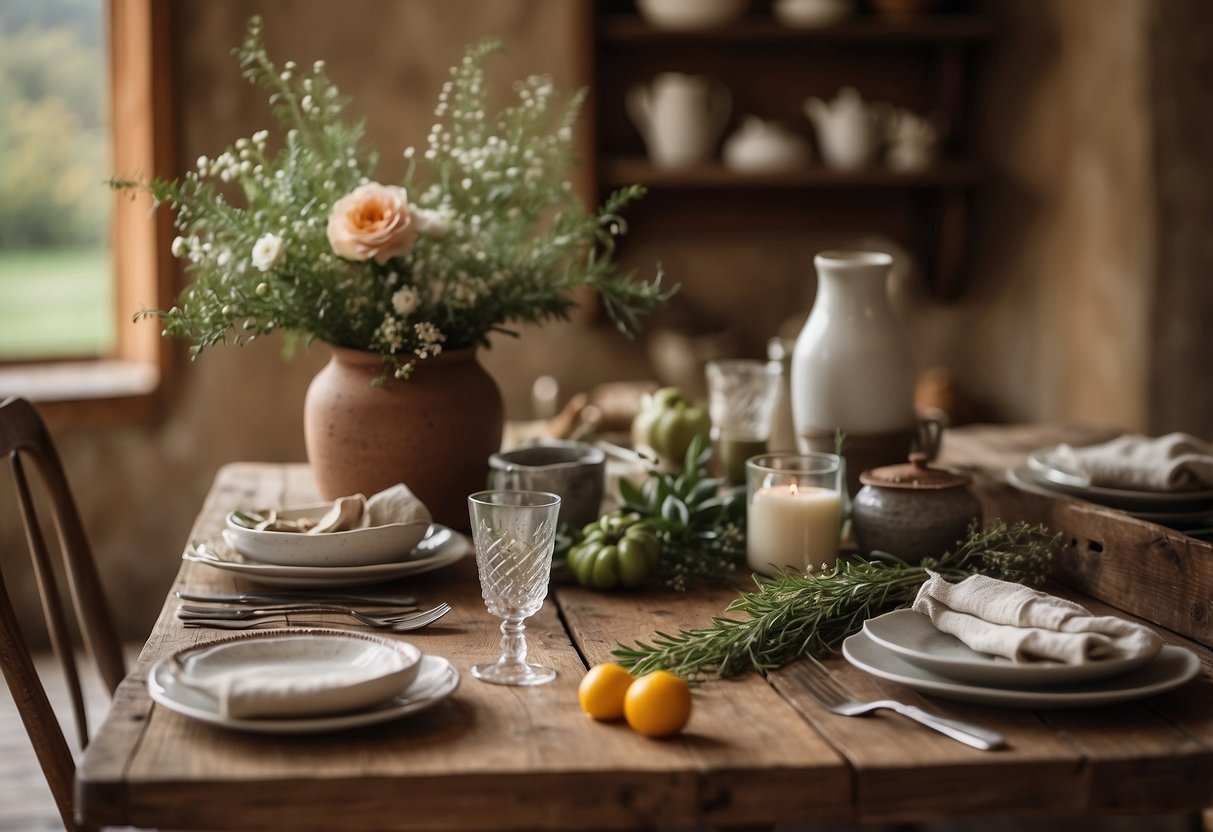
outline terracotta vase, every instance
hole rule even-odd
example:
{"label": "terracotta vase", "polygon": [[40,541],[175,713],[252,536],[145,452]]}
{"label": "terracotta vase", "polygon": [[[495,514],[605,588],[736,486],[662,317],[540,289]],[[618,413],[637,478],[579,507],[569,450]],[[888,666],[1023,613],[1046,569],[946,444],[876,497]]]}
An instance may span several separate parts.
{"label": "terracotta vase", "polygon": [[431,511],[435,522],[465,531],[469,526],[466,497],[486,485],[489,456],[500,449],[503,425],[503,402],[497,384],[477,361],[475,349],[453,351],[419,362],[408,380],[389,378],[381,387],[371,382],[384,369],[379,354],[332,346],[332,359],[312,380],[305,399],[305,438],[307,453],[321,495],[326,499],[357,493],[372,494],[399,482],[406,483]]}

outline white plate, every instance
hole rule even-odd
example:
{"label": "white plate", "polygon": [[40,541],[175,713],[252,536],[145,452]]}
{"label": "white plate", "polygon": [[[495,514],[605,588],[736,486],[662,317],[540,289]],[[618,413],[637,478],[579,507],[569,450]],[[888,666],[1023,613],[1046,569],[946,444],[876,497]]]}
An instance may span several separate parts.
{"label": "white plate", "polygon": [[217,699],[177,681],[171,660],[163,659],[152,667],[148,677],[149,693],[154,701],[179,714],[218,726],[243,731],[274,734],[301,734],[327,732],[386,722],[430,708],[451,695],[459,685],[460,673],[446,658],[424,654],[421,659],[419,672],[415,681],[397,695],[380,701],[364,709],[321,716],[282,719],[266,718],[235,719],[222,716]]}
{"label": "white plate", "polygon": [[362,709],[391,698],[417,680],[422,652],[412,643],[372,635],[332,630],[283,631],[278,630],[246,634],[191,647],[165,659],[169,673],[179,685],[219,701],[231,697],[228,713],[237,717],[313,717]]}
{"label": "white plate", "polygon": [[312,588],[350,586],[383,582],[443,568],[457,562],[472,550],[471,542],[467,537],[444,526],[433,524],[429,535],[414,548],[408,559],[398,562],[351,567],[326,566],[314,567],[273,565],[251,562],[220,539],[212,539],[190,546],[183,555],[183,559],[203,563],[216,568],[235,573],[252,581],[271,586]]}
{"label": "white plate", "polygon": [[[429,522],[398,523],[344,531],[309,534],[298,532],[258,530],[240,525],[229,512],[226,519],[225,541],[250,560],[277,565],[330,567],[374,565],[403,560],[426,535],[430,526]],[[310,519],[319,520],[332,508],[331,504],[278,510],[277,517],[287,520]]]}
{"label": "white plate", "polygon": [[873,641],[914,665],[952,679],[984,685],[1007,685],[1021,687],[1058,685],[1104,678],[1129,671],[1149,661],[1153,656],[1095,661],[1074,665],[1051,662],[1019,662],[973,650],[957,638],[936,628],[927,616],[909,609],[902,609],[864,621],[864,631]]}
{"label": "white plate", "polygon": [[1167,492],[1103,487],[1082,484],[1083,478],[1077,475],[1055,469],[1047,461],[1051,447],[1032,452],[1028,457],[1028,463],[1008,472],[1008,479],[1014,484],[1024,483],[1053,492],[1058,492],[1108,506],[1141,511],[1195,511],[1213,506],[1213,490],[1181,491]]}
{"label": "white plate", "polygon": [[843,644],[843,655],[853,665],[877,677],[902,684],[919,691],[947,698],[997,706],[1031,708],[1073,708],[1120,703],[1159,694],[1177,687],[1192,679],[1200,670],[1199,660],[1190,650],[1168,645],[1153,660],[1134,670],[1107,678],[1042,689],[975,685],[953,680],[912,664],[875,642],[864,631],[848,637]]}

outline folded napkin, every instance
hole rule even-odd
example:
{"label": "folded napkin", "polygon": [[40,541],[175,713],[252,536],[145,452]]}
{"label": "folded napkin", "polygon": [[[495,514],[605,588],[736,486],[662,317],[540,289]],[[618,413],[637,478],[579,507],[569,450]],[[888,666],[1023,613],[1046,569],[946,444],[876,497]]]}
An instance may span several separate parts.
{"label": "folded napkin", "polygon": [[1138,435],[1126,435],[1102,444],[1077,448],[1063,443],[1054,449],[1047,460],[1061,469],[1086,477],[1092,485],[1158,491],[1181,491],[1213,488],[1213,444],[1187,434],[1177,432],[1154,438]]}
{"label": "folded napkin", "polygon": [[285,639],[269,636],[263,640],[252,638],[236,643],[222,643],[179,661],[178,683],[213,696],[222,715],[229,718],[298,717],[339,713],[367,707],[399,694],[418,676],[420,655],[375,648],[367,653],[325,655],[326,646],[314,647],[304,638]]}
{"label": "folded napkin", "polygon": [[929,578],[920,589],[912,608],[928,617],[939,630],[954,635],[972,649],[1018,661],[1051,661],[1074,665],[1094,661],[1151,657],[1162,649],[1161,638],[1149,628],[1113,616],[1094,616],[1080,605],[1019,584],[975,574],[954,585],[936,573],[928,572]]}
{"label": "folded napkin", "polygon": [[290,519],[282,518],[274,511],[260,513],[262,520],[254,527],[258,530],[293,532],[303,532],[314,535],[332,532],[345,531],[396,524],[408,524],[417,522],[432,523],[432,517],[427,507],[404,483],[398,483],[367,498],[362,493],[338,498],[318,521],[310,518]]}

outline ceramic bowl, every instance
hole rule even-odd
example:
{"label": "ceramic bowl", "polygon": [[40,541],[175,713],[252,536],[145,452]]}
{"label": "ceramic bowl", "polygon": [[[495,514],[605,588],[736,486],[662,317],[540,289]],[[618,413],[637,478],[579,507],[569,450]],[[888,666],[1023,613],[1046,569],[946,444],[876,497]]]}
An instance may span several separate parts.
{"label": "ceramic bowl", "polygon": [[849,16],[853,11],[853,0],[775,0],[773,7],[774,16],[783,24],[792,27],[811,27],[832,25]]}
{"label": "ceramic bowl", "polygon": [[650,25],[661,28],[678,29],[702,29],[726,24],[741,16],[746,10],[749,0],[638,0],[638,5],[641,15]]}
{"label": "ceramic bowl", "polygon": [[[227,543],[249,560],[284,566],[330,566],[349,567],[389,563],[404,560],[425,537],[430,527],[428,522],[392,524],[352,530],[310,535],[300,532],[257,530],[242,525],[229,513],[223,535]],[[283,519],[320,519],[331,509],[331,504],[280,510],[277,515]]]}

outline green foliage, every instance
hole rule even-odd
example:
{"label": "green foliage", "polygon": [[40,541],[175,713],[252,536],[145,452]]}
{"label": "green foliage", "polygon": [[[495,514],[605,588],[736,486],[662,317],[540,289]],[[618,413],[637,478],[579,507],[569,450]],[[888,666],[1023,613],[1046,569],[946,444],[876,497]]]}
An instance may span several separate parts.
{"label": "green foliage", "polygon": [[725,585],[734,579],[737,565],[745,555],[745,497],[744,490],[721,492],[724,480],[707,476],[706,467],[712,452],[707,435],[699,434],[687,449],[681,472],[664,472],[653,469],[639,490],[626,480],[621,480],[619,486],[623,510],[644,519],[657,533],[662,545],[658,576],[669,587],[682,591],[693,585]]}
{"label": "green foliage", "polygon": [[[214,159],[204,157],[181,181],[155,181],[145,185],[157,202],[175,207],[179,233],[173,248],[194,278],[172,310],[143,312],[160,316],[167,334],[190,339],[195,353],[229,340],[239,343],[280,328],[299,338],[378,352],[403,377],[417,360],[441,351],[488,344],[488,335],[511,325],[567,317],[573,304],[569,291],[585,285],[597,290],[621,329],[631,333],[642,315],[666,299],[658,276],[651,284],[618,275],[612,257],[615,239],[625,226],[617,213],[643,192],[629,187],[612,196],[596,214],[584,210],[564,175],[572,161],[572,126],[583,95],[559,107],[550,80],[534,76],[514,86],[518,100],[493,114],[487,99],[484,63],[498,45],[483,44],[470,48],[441,91],[427,148],[420,154],[406,148],[408,209],[422,231],[408,251],[381,262],[344,259],[334,252],[327,229],[334,203],[374,177],[377,156],[365,140],[361,123],[345,118],[345,101],[318,61],[308,70],[289,62],[278,68],[263,47],[260,20],[253,18],[238,54],[245,78],[265,91],[284,134],[279,150],[271,151],[268,130],[238,141]],[[269,245],[274,257],[255,262],[256,246]],[[139,183],[119,179],[116,188],[140,187]]]}
{"label": "green foliage", "polygon": [[693,680],[707,673],[729,678],[749,670],[764,672],[778,668],[802,656],[825,657],[835,650],[845,637],[858,630],[866,619],[911,604],[930,570],[953,582],[976,572],[1031,584],[1043,581],[1062,536],[1050,533],[1045,527],[997,520],[984,530],[973,524],[966,539],[938,558],[927,558],[917,566],[894,560],[838,560],[833,568],[820,572],[786,571],[769,580],[755,577],[756,591],[742,593],[725,611],[746,613],[747,618],[717,617],[706,627],[671,635],[658,632],[652,642],[618,647],[612,652],[617,662],[638,676],[662,668]]}
{"label": "green foliage", "polygon": [[42,4],[33,0],[8,0],[0,8],[0,194],[0,248],[86,247],[103,245],[106,237],[109,195],[99,185],[106,176],[108,144],[104,125],[105,65],[99,32],[100,12],[94,4],[68,0]]}

